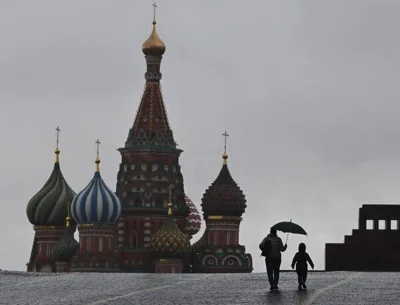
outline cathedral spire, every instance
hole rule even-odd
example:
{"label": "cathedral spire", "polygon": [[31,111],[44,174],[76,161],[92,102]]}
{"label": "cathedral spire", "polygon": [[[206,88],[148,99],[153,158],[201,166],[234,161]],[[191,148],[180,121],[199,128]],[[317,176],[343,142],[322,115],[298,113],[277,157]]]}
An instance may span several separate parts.
{"label": "cathedral spire", "polygon": [[160,67],[162,56],[165,53],[166,47],[164,43],[158,35],[156,28],[156,23],[155,14],[157,5],[154,2],[153,7],[154,7],[153,20],[153,28],[151,33],[148,39],[143,43],[142,48],[143,53],[146,55],[147,71],[145,75],[146,82],[154,82],[158,83],[162,77],[162,75],[160,72]]}
{"label": "cathedral spire", "polygon": [[133,126],[129,132],[128,138],[125,144],[125,147],[119,150],[127,150],[138,149],[172,151],[176,152],[180,151],[176,146],[172,131],[170,128],[161,90],[160,81],[162,77],[160,70],[161,60],[166,48],[165,45],[159,37],[156,30],[156,19],[155,10],[157,6],[153,4],[154,9],[153,16],[153,29],[149,38],[142,44],[142,50],[145,55],[147,70],[145,74],[146,83]]}

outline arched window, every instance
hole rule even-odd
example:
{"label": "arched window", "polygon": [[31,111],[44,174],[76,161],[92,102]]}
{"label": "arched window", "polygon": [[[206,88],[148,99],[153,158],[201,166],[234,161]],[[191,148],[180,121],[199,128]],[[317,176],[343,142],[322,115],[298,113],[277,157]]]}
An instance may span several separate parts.
{"label": "arched window", "polygon": [[99,239],[99,244],[98,245],[99,249],[99,253],[103,252],[103,239],[101,236]]}
{"label": "arched window", "polygon": [[89,237],[87,237],[87,252],[90,253],[91,251],[91,238]]}
{"label": "arched window", "polygon": [[230,232],[227,232],[226,235],[226,245],[230,245]]}
{"label": "arched window", "polygon": [[129,244],[131,248],[136,247],[137,247],[138,243],[138,233],[136,231],[132,231],[129,235]]}

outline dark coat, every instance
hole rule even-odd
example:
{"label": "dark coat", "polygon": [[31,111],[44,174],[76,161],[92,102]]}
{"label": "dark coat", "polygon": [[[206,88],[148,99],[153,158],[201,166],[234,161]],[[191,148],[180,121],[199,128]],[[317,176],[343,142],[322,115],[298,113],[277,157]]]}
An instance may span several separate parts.
{"label": "dark coat", "polygon": [[292,263],[292,267],[293,269],[296,264],[296,271],[303,270],[307,270],[308,268],[307,262],[309,263],[312,268],[314,268],[314,264],[307,252],[297,252],[294,257]]}

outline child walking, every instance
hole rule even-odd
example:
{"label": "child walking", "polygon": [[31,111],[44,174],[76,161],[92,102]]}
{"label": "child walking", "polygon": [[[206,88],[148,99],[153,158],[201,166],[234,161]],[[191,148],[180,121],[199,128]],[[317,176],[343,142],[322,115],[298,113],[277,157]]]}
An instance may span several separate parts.
{"label": "child walking", "polygon": [[293,259],[291,266],[293,270],[295,265],[296,265],[296,270],[298,277],[298,284],[299,284],[298,288],[299,290],[306,289],[307,287],[305,283],[307,278],[307,274],[308,268],[307,261],[314,270],[314,264],[310,257],[306,251],[306,246],[304,243],[300,243],[298,249],[299,250],[295,255]]}

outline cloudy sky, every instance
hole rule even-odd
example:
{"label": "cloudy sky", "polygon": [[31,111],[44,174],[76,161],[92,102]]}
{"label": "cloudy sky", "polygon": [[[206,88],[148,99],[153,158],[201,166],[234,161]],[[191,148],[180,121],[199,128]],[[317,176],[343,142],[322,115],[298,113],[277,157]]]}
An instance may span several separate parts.
{"label": "cloudy sky", "polygon": [[[229,169],[246,195],[248,205],[241,227],[240,241],[253,256],[255,272],[266,270],[259,255],[258,244],[274,223],[292,218],[309,232],[309,237],[290,236],[282,267],[287,269],[300,241],[305,241],[318,270],[324,268],[324,248],[326,242],[343,242],[344,236],[357,227],[358,209],[364,203],[400,203],[400,87],[398,83],[400,75],[398,30],[400,26],[400,2],[396,0],[281,1],[263,0],[241,1],[231,0],[207,1],[159,0],[158,5],[158,33],[167,46],[162,65],[164,97],[174,135],[183,152],[181,160],[186,192],[200,209],[202,194],[216,177],[222,164],[223,134],[225,128],[230,135],[228,145]],[[87,185],[94,171],[95,139],[101,139],[102,174],[109,187],[115,188],[120,156],[116,149],[124,144],[143,90],[145,66],[141,45],[151,32],[152,1],[104,0],[69,1],[49,0],[25,1],[3,0],[0,4],[0,140],[0,193],[2,212],[0,227],[0,269],[25,270],[32,246],[33,229],[26,216],[26,206],[29,200],[43,185],[51,172],[54,160],[55,128],[58,124],[62,129],[60,141],[62,170],[70,186],[77,192]]]}

